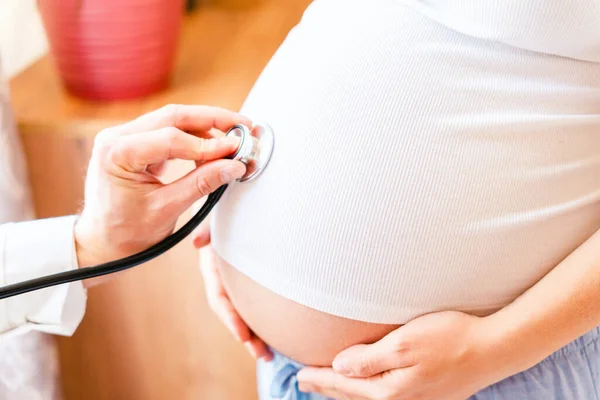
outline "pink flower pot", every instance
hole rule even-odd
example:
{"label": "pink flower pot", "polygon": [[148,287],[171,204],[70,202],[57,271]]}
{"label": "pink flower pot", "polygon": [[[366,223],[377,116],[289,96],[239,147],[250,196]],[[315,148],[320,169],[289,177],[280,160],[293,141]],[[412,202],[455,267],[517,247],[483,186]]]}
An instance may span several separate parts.
{"label": "pink flower pot", "polygon": [[38,6],[47,35],[51,53],[66,88],[75,95],[96,100],[110,100],[142,97],[167,87],[177,45],[183,10],[183,0],[38,0]]}

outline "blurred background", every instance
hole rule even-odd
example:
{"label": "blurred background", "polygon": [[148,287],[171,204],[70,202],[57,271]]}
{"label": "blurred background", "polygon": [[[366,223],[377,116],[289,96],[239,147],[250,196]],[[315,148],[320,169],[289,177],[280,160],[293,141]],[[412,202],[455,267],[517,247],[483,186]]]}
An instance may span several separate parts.
{"label": "blurred background", "polygon": [[0,3],[1,7],[0,12],[0,53],[2,56],[2,69],[6,77],[10,78],[15,75],[47,52],[47,43],[41,20],[37,11],[36,0],[2,0]]}
{"label": "blurred background", "polygon": [[[309,0],[0,0],[0,56],[4,78],[8,78],[14,115],[27,161],[28,177],[37,218],[77,213],[82,201],[84,175],[95,135],[98,131],[169,103],[209,104],[238,110],[259,74],[289,31],[299,20]],[[86,317],[72,338],[54,338],[58,351],[62,387],[65,400],[144,399],[256,399],[255,370],[254,362],[208,310],[195,252],[188,240],[153,262],[122,274],[109,283],[90,289]],[[191,166],[182,164],[173,173],[180,173]]]}

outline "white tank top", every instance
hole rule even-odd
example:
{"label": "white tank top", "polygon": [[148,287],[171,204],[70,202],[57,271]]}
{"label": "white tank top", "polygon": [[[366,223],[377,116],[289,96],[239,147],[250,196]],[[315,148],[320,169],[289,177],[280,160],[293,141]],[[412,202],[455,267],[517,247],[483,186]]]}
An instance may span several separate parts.
{"label": "white tank top", "polygon": [[275,130],[275,149],[269,166],[255,182],[232,184],[215,210],[212,228],[213,246],[228,263],[273,292],[323,312],[368,322],[403,323],[424,313],[452,309],[484,316],[506,305],[533,285],[600,227],[600,26],[600,6],[594,1],[480,1],[476,7],[468,1],[318,0],[310,6],[300,24],[290,33],[257,82],[241,111],[253,119],[267,121]]}
{"label": "white tank top", "polygon": [[476,0],[444,0],[440,1],[420,0],[399,0],[438,22],[456,31],[475,37],[504,43],[527,50],[600,63],[600,2],[593,0]]}

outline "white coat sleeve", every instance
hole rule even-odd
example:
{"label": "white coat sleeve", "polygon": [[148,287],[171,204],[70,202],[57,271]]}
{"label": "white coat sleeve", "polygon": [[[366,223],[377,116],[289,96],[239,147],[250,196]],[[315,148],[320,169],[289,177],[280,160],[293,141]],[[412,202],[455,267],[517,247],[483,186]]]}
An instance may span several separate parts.
{"label": "white coat sleeve", "polygon": [[[46,275],[78,268],[73,233],[75,216],[64,217],[0,225],[0,286],[6,285]],[[82,283],[78,281],[0,300],[0,341],[19,334],[34,330],[55,334],[68,336],[72,335],[82,319],[85,312],[86,300],[86,293]]]}

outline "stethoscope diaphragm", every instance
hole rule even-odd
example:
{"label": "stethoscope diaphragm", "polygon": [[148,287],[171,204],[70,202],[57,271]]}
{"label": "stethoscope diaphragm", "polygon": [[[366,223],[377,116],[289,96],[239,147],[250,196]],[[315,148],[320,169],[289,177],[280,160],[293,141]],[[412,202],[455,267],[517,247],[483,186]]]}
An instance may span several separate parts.
{"label": "stethoscope diaphragm", "polygon": [[265,123],[260,122],[255,124],[252,130],[243,125],[236,125],[228,131],[227,136],[234,136],[240,138],[240,144],[237,151],[229,158],[240,161],[245,164],[247,169],[245,174],[237,181],[244,182],[251,181],[259,175],[266,167],[272,155],[274,144],[274,134],[272,128]]}

